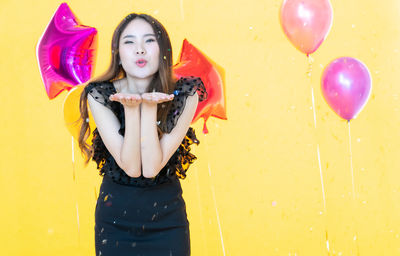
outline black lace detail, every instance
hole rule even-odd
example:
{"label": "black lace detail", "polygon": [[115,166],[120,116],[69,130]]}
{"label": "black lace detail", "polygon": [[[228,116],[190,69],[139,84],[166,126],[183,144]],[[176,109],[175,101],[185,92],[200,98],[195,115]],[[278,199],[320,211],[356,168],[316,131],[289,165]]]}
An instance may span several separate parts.
{"label": "black lace detail", "polygon": [[91,83],[85,87],[85,91],[92,96],[95,100],[99,102],[108,108],[112,110],[114,110],[113,106],[116,102],[110,100],[109,97],[111,94],[115,93],[115,89],[112,83],[108,83]]}
{"label": "black lace detail", "polygon": [[[112,178],[113,181],[121,184],[142,187],[146,187],[172,181],[170,180],[178,178],[185,179],[187,170],[197,157],[190,152],[192,143],[199,145],[199,141],[196,137],[194,129],[189,127],[188,132],[177,150],[173,155],[165,166],[155,178],[146,178],[142,176],[136,178],[128,176],[117,164],[115,160],[109,152],[103,142],[98,132],[97,127],[93,132],[93,137],[92,141],[94,150],[93,161],[95,161],[99,170],[99,175],[103,176],[106,175]],[[176,82],[175,97],[172,103],[170,112],[168,114],[165,130],[168,134],[174,128],[179,118],[183,111],[187,97],[197,92],[199,95],[199,101],[207,99],[207,93],[201,79],[196,77],[182,77]],[[124,136],[125,129],[124,110],[121,103],[108,100],[110,95],[116,93],[115,88],[111,82],[106,82],[102,83],[91,83],[84,89],[90,94],[99,102],[113,111],[120,122],[121,126],[118,133]]]}
{"label": "black lace detail", "polygon": [[191,148],[190,147],[194,142],[197,146],[200,143],[196,137],[194,129],[190,127],[185,137],[177,150],[171,158],[168,163],[171,168],[172,166],[172,170],[175,170],[176,175],[180,178],[183,179],[186,177],[186,173],[190,165],[191,164],[197,159],[196,156],[191,153],[190,152]]}
{"label": "black lace detail", "polygon": [[118,132],[119,132],[120,135],[124,136],[125,125],[124,118],[124,112],[123,105],[118,102],[114,101],[111,101],[109,98],[110,95],[117,93],[117,92],[112,82],[93,82],[95,83],[90,83],[85,87],[85,91],[89,94],[93,96],[94,99],[102,104],[114,112],[114,114],[118,117],[121,126]]}
{"label": "black lace detail", "polygon": [[169,134],[175,126],[184,109],[186,102],[187,97],[193,95],[197,92],[199,96],[199,101],[205,100],[208,96],[205,88],[203,83],[200,78],[191,76],[187,77],[183,77],[178,80],[176,84],[176,88],[174,91],[175,96],[171,104],[171,110],[167,116],[167,121],[164,127],[161,129]]}

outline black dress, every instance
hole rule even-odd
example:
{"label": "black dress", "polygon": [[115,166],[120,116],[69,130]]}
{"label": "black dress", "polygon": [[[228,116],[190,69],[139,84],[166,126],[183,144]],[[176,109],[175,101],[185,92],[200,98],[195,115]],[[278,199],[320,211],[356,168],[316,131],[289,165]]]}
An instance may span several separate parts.
{"label": "black dress", "polygon": [[[102,141],[96,128],[93,132],[93,141],[94,152],[93,159],[97,164],[100,174],[103,178],[95,210],[95,247],[97,256],[131,256],[135,255],[150,256],[185,256],[190,255],[190,242],[189,223],[187,219],[185,202],[182,197],[182,190],[179,178],[185,178],[187,169],[196,158],[190,151],[190,144],[199,144],[193,129],[190,127],[180,146],[157,176],[153,178],[146,178],[142,176],[135,178],[129,177],[116,163]],[[175,125],[184,108],[187,97],[197,92],[201,101],[208,97],[205,88],[200,78],[194,77],[184,77],[177,81],[174,93],[175,97],[171,103],[166,122],[158,124],[164,132],[169,133]],[[89,83],[85,89],[90,94],[98,101],[113,111],[121,123],[119,134],[124,135],[125,131],[124,110],[121,103],[109,100],[110,95],[116,93],[115,88],[111,82]]]}

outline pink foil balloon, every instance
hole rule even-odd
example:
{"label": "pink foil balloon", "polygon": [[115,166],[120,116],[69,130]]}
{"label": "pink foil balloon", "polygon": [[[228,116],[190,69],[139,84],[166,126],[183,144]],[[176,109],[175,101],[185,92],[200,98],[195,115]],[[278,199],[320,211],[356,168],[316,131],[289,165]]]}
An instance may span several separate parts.
{"label": "pink foil balloon", "polygon": [[65,89],[69,91],[72,87],[85,82],[89,80],[93,72],[97,45],[97,29],[90,27],[81,25],[66,3],[62,3],[56,11],[37,45],[36,50],[40,73],[48,96],[52,100]]}
{"label": "pink foil balloon", "polygon": [[331,28],[333,14],[331,5],[329,0],[284,0],[280,10],[280,21],[285,34],[295,47],[302,52],[308,55],[316,51],[325,39]]}
{"label": "pink foil balloon", "polygon": [[371,77],[368,68],[361,62],[355,58],[347,57],[342,57],[331,61],[324,70],[321,81],[322,93],[329,106],[342,118],[349,121],[357,116],[367,102],[370,95],[372,86],[371,81]]}

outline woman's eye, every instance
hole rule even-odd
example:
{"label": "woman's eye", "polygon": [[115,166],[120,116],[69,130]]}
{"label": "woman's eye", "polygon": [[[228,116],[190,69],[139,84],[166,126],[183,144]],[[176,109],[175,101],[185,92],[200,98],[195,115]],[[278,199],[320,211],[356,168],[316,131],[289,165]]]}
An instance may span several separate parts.
{"label": "woman's eye", "polygon": [[150,39],[146,40],[146,42],[152,42],[156,40],[153,39]]}
{"label": "woman's eye", "polygon": [[126,41],[125,44],[132,43],[134,42],[131,41]]}

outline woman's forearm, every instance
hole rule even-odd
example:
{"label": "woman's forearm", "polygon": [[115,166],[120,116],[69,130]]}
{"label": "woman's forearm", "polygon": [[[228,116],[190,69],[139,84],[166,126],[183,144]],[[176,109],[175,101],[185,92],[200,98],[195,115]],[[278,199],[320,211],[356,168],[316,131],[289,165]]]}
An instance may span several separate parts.
{"label": "woman's forearm", "polygon": [[157,129],[157,104],[142,103],[141,112],[140,128],[141,140],[141,159],[143,174],[144,177],[150,178],[156,176],[160,170],[159,171],[159,166],[162,160],[162,152],[158,136]]}
{"label": "woman's forearm", "polygon": [[121,149],[120,160],[123,165],[128,176],[133,177],[139,177],[141,174],[141,153],[140,146],[141,148],[140,139],[140,106],[130,107],[124,107],[125,117],[125,131],[123,144]]}

